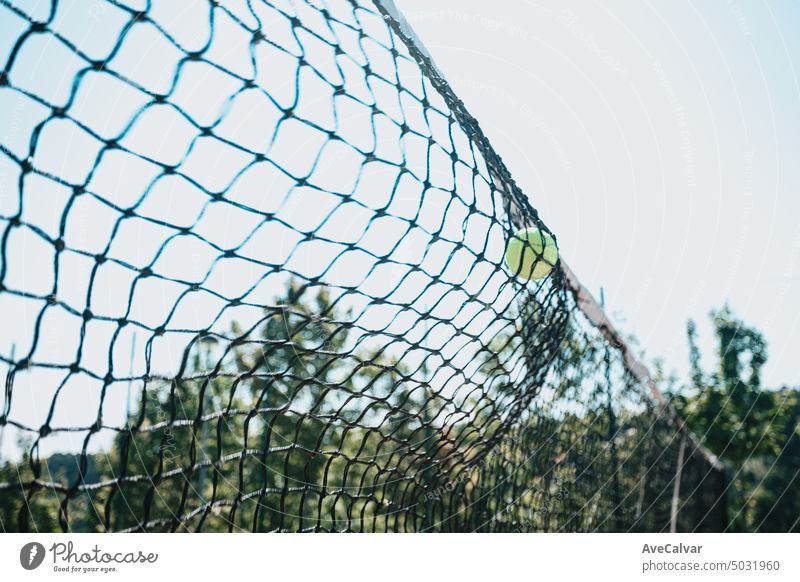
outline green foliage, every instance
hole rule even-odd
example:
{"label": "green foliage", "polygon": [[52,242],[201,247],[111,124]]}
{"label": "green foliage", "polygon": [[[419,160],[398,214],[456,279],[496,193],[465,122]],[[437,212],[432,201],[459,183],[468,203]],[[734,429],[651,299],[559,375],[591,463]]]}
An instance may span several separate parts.
{"label": "green foliage", "polygon": [[800,469],[800,456],[798,452],[798,405],[800,394],[796,389],[769,390],[762,387],[761,371],[767,360],[767,346],[762,334],[739,319],[727,306],[711,313],[716,339],[716,367],[708,373],[702,369],[695,322],[687,323],[691,387],[687,392],[673,396],[674,404],[689,426],[701,439],[706,446],[726,464],[733,483],[728,495],[731,529],[743,531],[789,531],[793,527],[797,530],[798,503],[800,484],[795,477]]}
{"label": "green foliage", "polygon": [[[359,344],[349,313],[339,311],[326,288],[314,290],[292,281],[254,329],[244,331],[234,322],[230,335],[235,343],[212,336],[198,336],[187,352],[182,371],[171,381],[152,381],[145,387],[129,420],[130,431],[120,432],[107,454],[87,455],[88,465],[81,474],[76,455],[55,455],[32,462],[29,456],[0,468],[0,482],[28,482],[34,469],[66,489],[85,483],[119,480],[117,486],[94,489],[69,502],[74,514],[64,517],[73,531],[101,530],[98,520],[111,530],[137,529],[146,522],[157,522],[151,530],[170,530],[178,526],[208,531],[255,530],[349,529],[354,517],[343,509],[350,506],[350,491],[359,488],[366,499],[359,518],[374,517],[382,511],[369,497],[372,482],[392,488],[391,472],[403,472],[396,456],[378,454],[384,437],[363,425],[389,425],[393,430],[389,445],[405,442],[419,432],[419,408],[436,404],[421,388],[409,385],[400,390],[391,390],[404,368],[384,352]],[[31,505],[33,526],[44,531],[56,531],[62,494],[41,488],[0,496],[0,518],[5,529],[16,529],[18,517]],[[296,516],[316,513],[301,509],[324,499],[326,523],[308,523]],[[412,453],[406,463],[424,458]]]}
{"label": "green foliage", "polygon": [[[126,429],[119,433],[106,454],[37,456],[34,442],[21,447],[33,455],[0,468],[0,482],[33,484],[29,490],[5,491],[0,498],[0,517],[3,529],[197,531],[468,531],[488,529],[502,531],[659,531],[669,526],[672,483],[679,444],[673,425],[624,367],[620,353],[566,312],[552,320],[523,301],[508,326],[477,352],[474,370],[469,376],[442,366],[433,350],[418,349],[420,356],[399,362],[391,341],[359,328],[359,316],[338,307],[337,297],[325,288],[291,282],[251,330],[234,323],[227,334],[195,336],[173,379],[152,379],[142,385]],[[731,434],[750,420],[741,408],[749,402],[740,394],[745,386],[761,392],[758,371],[766,358],[761,338],[754,333],[733,346],[741,351],[762,349],[763,357],[742,356],[709,375],[702,374],[697,356],[697,376],[709,384],[706,390],[681,402],[697,428],[710,427],[711,388],[722,398],[732,390],[741,406],[728,421]],[[721,489],[698,486],[709,467],[704,457],[692,455],[684,481],[688,507],[681,515],[681,530],[719,530],[720,519],[700,524]],[[745,519],[764,521],[764,527],[784,527],[767,504],[777,469],[759,474],[750,470],[752,501]],[[762,446],[756,426],[747,426],[751,435],[726,450],[742,459],[756,445],[761,456],[775,453],[779,437]],[[798,453],[796,438],[774,465],[788,476]],[[722,431],[713,443],[721,449],[730,440]],[[791,511],[797,496],[778,500]],[[444,381],[434,376],[452,372]],[[541,326],[549,331],[542,342]]]}
{"label": "green foliage", "polygon": [[774,397],[787,410],[786,423],[771,428],[779,434],[782,441],[781,449],[777,456],[766,456],[750,460],[745,465],[744,477],[748,483],[748,495],[747,502],[742,513],[749,529],[755,531],[778,532],[800,532],[800,432],[798,428],[800,421],[800,392],[795,389],[784,388],[775,392]]}

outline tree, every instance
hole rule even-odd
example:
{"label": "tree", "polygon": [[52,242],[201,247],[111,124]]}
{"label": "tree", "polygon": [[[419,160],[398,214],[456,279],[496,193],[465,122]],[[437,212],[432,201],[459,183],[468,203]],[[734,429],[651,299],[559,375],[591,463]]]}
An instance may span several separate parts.
{"label": "tree", "polygon": [[[715,332],[717,366],[709,373],[702,369],[695,322],[689,321],[687,325],[691,387],[684,392],[673,396],[674,404],[693,432],[699,436],[704,444],[726,464],[732,479],[729,495],[729,513],[733,520],[729,527],[735,530],[755,529],[764,520],[776,520],[776,515],[765,508],[771,504],[793,502],[780,497],[784,488],[791,485],[788,465],[798,467],[793,453],[797,438],[797,413],[793,409],[796,397],[785,390],[775,391],[762,387],[761,372],[767,360],[767,346],[762,334],[736,317],[729,307],[710,313]],[[777,460],[784,471],[772,469]]]}
{"label": "tree", "polygon": [[[65,488],[85,483],[113,482],[70,499],[70,513],[63,517],[72,531],[141,529],[146,523],[151,531],[180,529],[213,531],[250,530],[352,529],[355,522],[376,518],[385,508],[376,501],[402,495],[403,480],[396,476],[416,471],[425,459],[420,428],[421,409],[433,403],[414,382],[399,382],[406,373],[386,345],[370,345],[354,323],[353,313],[339,308],[330,290],[291,281],[257,324],[247,331],[234,322],[226,335],[197,334],[185,351],[179,373],[169,381],[149,379],[128,424],[130,430],[119,432],[108,454],[89,455],[83,477],[73,457],[54,455],[40,460],[43,470]],[[2,494],[0,513],[4,529],[56,530],[62,494],[39,488],[28,501],[22,489]],[[0,467],[0,482],[14,483],[34,480],[27,455],[18,463]],[[367,500],[354,499],[354,491]],[[311,521],[307,516],[325,516]]]}

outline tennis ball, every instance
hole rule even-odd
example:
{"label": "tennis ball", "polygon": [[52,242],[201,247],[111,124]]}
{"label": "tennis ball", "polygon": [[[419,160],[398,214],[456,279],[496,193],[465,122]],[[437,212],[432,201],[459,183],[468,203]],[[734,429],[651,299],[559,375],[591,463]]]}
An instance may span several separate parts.
{"label": "tennis ball", "polygon": [[505,261],[510,270],[519,277],[528,280],[539,280],[548,276],[552,271],[558,259],[558,252],[554,238],[536,227],[519,229],[508,241],[505,256]]}

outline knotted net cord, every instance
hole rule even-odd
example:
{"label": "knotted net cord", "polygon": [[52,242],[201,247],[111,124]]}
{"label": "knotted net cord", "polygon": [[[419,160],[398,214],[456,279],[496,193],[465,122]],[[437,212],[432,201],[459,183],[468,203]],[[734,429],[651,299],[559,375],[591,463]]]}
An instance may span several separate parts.
{"label": "knotted net cord", "polygon": [[584,313],[579,289],[560,265],[543,281],[522,281],[502,262],[507,239],[524,226],[551,234],[459,99],[385,6],[366,1],[104,2],[81,6],[52,0],[45,10],[0,0],[0,19],[13,31],[0,49],[0,99],[10,115],[0,143],[0,306],[7,321],[0,356],[5,382],[1,411],[0,520],[5,531],[664,531],[677,519],[679,531],[724,529],[723,474],[677,419],[630,367],[625,350]]}

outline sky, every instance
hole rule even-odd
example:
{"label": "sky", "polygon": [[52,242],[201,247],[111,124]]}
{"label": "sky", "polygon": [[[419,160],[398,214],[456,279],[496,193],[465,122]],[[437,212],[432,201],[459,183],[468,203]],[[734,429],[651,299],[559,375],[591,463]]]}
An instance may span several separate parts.
{"label": "sky", "polygon": [[796,355],[800,352],[800,227],[800,82],[797,67],[800,57],[800,5],[791,1],[759,2],[624,1],[610,5],[589,1],[563,3],[526,1],[489,3],[473,0],[397,0],[398,5],[452,87],[478,121],[516,180],[558,238],[561,255],[596,296],[602,286],[607,308],[623,331],[633,333],[651,361],[658,357],[685,379],[687,367],[686,322],[690,317],[698,322],[706,368],[713,366],[710,311],[728,303],[741,319],[765,333],[770,357],[763,374],[766,386],[800,384]]}

